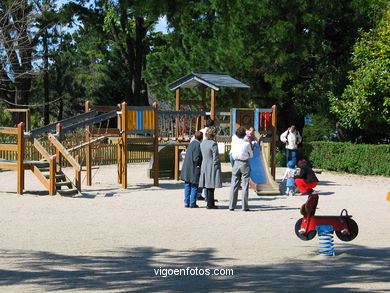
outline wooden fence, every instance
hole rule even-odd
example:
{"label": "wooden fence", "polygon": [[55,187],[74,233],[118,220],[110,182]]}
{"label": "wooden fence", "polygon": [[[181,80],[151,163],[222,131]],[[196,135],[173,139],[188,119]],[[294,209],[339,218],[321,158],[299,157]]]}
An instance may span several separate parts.
{"label": "wooden fence", "polygon": [[[100,165],[117,164],[117,145],[111,144],[97,144],[92,151],[92,165]],[[152,154],[151,152],[134,150],[133,151],[129,150],[128,153],[128,162],[131,163],[149,162],[151,158]],[[25,160],[30,160],[37,161],[42,159],[42,157],[36,150],[30,142],[26,142],[25,151]],[[85,165],[85,152],[83,149],[79,149],[71,153],[78,160],[81,165]],[[17,160],[17,153],[9,151],[0,151],[0,158],[8,160]],[[47,150],[49,154],[55,154],[55,148],[47,141],[42,141],[41,143],[46,150]],[[68,167],[68,162],[65,160],[61,160],[64,167]],[[71,146],[67,146],[64,142],[65,147],[68,148]]]}
{"label": "wooden fence", "polygon": [[[96,166],[99,165],[117,164],[117,145],[113,144],[97,144],[92,151],[92,165]],[[136,163],[149,162],[152,156],[152,152],[144,150],[128,150],[128,163]],[[37,161],[42,159],[42,157],[31,144],[27,140],[25,150],[25,160],[32,160]],[[0,158],[8,160],[17,160],[17,153],[9,151],[0,151]],[[85,153],[83,149],[80,149],[71,153],[78,160],[81,165],[85,165]],[[47,150],[49,154],[55,154],[55,150],[49,141],[41,141],[43,147]],[[220,158],[229,161],[230,143],[225,143],[225,156]],[[270,147],[269,143],[265,143],[265,150],[267,158],[269,159],[269,155]],[[63,159],[62,163],[65,168],[69,165],[67,161]],[[72,146],[67,146],[66,142],[64,142],[65,148],[69,148]]]}

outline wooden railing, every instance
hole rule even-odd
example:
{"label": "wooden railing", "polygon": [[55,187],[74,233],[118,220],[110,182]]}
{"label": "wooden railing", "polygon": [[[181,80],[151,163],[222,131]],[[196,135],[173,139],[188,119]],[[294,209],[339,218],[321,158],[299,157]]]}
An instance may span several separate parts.
{"label": "wooden railing", "polygon": [[17,144],[0,144],[0,152],[10,152],[15,154],[15,159],[16,163],[14,162],[4,162],[0,164],[0,169],[6,169],[17,170],[17,194],[23,194],[24,184],[25,167],[24,162],[24,154],[25,146],[24,131],[25,127],[23,122],[19,123],[17,128],[13,128],[3,127],[0,128],[0,134],[9,134],[17,136]]}
{"label": "wooden railing", "polygon": [[[92,166],[105,165],[117,164],[117,145],[113,144],[100,144],[95,146],[92,152],[93,154],[92,159]],[[140,149],[139,147],[131,148],[128,151],[128,163],[138,163],[149,162],[152,156],[152,152],[150,150]],[[26,141],[25,152],[25,160],[31,160],[36,161],[40,160],[44,157],[38,152],[34,146],[30,141]],[[16,152],[0,150],[0,158],[8,160],[17,160],[17,156]],[[85,152],[82,148],[71,152],[75,158],[79,158],[78,161],[83,166],[85,162]],[[41,141],[41,145],[51,154],[55,154],[55,149],[50,142],[46,141]],[[229,154],[230,148],[230,143],[225,143],[225,153]],[[71,166],[66,160],[62,160],[62,167],[67,167]]]}
{"label": "wooden railing", "polygon": [[48,138],[51,143],[52,143],[56,150],[56,157],[58,157],[59,152],[65,160],[74,168],[75,172],[75,185],[78,190],[81,190],[81,167],[80,165],[70,153],[54,135],[50,134],[48,134]]}
{"label": "wooden railing", "polygon": [[49,191],[49,195],[55,195],[56,193],[56,187],[55,183],[56,179],[56,161],[54,156],[51,156],[38,140],[34,138],[32,142],[34,147],[40,154],[49,164],[49,181],[46,180],[40,173],[36,167],[35,165],[33,168],[33,172]]}
{"label": "wooden railing", "polygon": [[[108,165],[117,163],[117,145],[111,144],[99,144],[92,149],[93,156],[92,165]],[[143,151],[145,150],[135,150],[137,151],[131,150],[128,151],[128,163],[136,163],[149,162],[151,158],[151,152]],[[31,142],[26,142],[25,153],[25,160],[35,160],[33,161],[41,160],[43,157],[35,148]],[[16,152],[0,150],[0,158],[8,160],[17,160],[17,156]],[[73,156],[79,159],[80,164],[84,164],[85,152],[83,149],[79,149],[72,152]],[[55,148],[47,141],[42,141],[41,143],[44,148],[50,153],[55,154]],[[61,163],[62,167],[67,167],[71,166],[66,160]]]}

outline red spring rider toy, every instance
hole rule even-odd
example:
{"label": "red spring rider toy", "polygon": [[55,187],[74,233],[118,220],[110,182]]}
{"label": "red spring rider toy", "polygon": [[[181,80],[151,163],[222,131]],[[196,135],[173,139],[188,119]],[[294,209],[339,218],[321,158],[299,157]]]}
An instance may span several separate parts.
{"label": "red spring rider toy", "polygon": [[350,241],[356,238],[358,234],[358,226],[356,222],[350,218],[353,216],[348,215],[346,208],[342,210],[340,216],[315,216],[315,213],[319,198],[318,194],[310,194],[305,204],[302,205],[301,210],[301,214],[304,216],[296,222],[295,227],[295,232],[299,239],[306,241],[313,239],[316,235],[317,231],[317,227],[324,225],[332,226],[335,233],[338,238],[343,241]]}

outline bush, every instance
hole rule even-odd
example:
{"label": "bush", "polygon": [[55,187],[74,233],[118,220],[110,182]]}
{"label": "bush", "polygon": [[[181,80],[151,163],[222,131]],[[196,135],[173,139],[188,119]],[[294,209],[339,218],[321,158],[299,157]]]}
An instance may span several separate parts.
{"label": "bush", "polygon": [[284,149],[283,151],[277,151],[275,156],[276,164],[277,167],[284,167],[286,164],[286,157]]}
{"label": "bush", "polygon": [[390,145],[380,145],[358,144],[335,142],[313,142],[304,144],[303,149],[304,156],[309,160],[310,160],[314,167],[335,171],[366,175],[375,175],[390,176]]}

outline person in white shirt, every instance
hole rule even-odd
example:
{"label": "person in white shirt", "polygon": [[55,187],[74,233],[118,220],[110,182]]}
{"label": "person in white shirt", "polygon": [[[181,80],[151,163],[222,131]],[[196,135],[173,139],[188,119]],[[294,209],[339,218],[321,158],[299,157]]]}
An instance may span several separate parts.
{"label": "person in white shirt", "polygon": [[[302,142],[302,138],[298,130],[296,130],[295,125],[291,125],[285,132],[281,134],[280,139],[282,142],[286,144],[286,165],[291,159],[296,165],[297,161],[297,155],[298,145]],[[291,154],[291,158],[290,160],[290,156]]]}
{"label": "person in white shirt", "polygon": [[250,143],[244,140],[244,138],[246,135],[246,128],[241,127],[236,130],[236,138],[232,140],[231,151],[231,155],[234,161],[232,172],[230,195],[229,204],[229,210],[232,211],[236,208],[237,202],[238,192],[240,185],[240,181],[242,188],[242,211],[249,211],[248,200],[249,187],[250,173],[250,168],[249,159],[253,157],[253,152]]}

